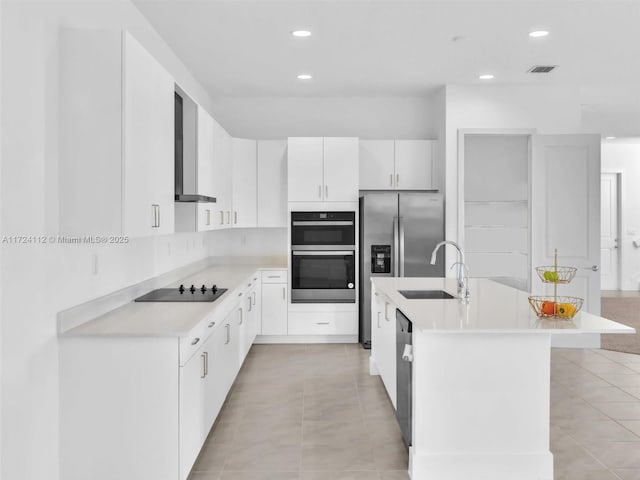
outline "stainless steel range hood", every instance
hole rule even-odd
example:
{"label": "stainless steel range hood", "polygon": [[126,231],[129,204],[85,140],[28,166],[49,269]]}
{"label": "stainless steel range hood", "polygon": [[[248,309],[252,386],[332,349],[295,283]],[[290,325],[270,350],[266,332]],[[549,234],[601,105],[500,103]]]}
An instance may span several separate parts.
{"label": "stainless steel range hood", "polygon": [[174,148],[175,170],[175,202],[184,202],[215,203],[217,198],[196,193],[197,187],[197,160],[196,156],[197,106],[189,101],[185,106],[182,96],[176,91],[175,96],[175,139]]}

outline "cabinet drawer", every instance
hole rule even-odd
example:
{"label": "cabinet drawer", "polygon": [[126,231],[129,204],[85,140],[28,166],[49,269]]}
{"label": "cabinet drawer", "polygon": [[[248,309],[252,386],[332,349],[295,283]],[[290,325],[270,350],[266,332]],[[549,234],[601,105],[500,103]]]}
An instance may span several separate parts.
{"label": "cabinet drawer", "polygon": [[262,271],[261,273],[262,283],[287,283],[287,270],[270,270],[268,271]]}
{"label": "cabinet drawer", "polygon": [[199,323],[187,336],[180,338],[179,355],[179,360],[180,366],[184,366],[193,355],[204,343],[207,339],[219,325],[221,322],[216,320],[212,315],[205,320]]}
{"label": "cabinet drawer", "polygon": [[288,335],[354,335],[358,333],[357,316],[357,312],[289,312],[288,319]]}

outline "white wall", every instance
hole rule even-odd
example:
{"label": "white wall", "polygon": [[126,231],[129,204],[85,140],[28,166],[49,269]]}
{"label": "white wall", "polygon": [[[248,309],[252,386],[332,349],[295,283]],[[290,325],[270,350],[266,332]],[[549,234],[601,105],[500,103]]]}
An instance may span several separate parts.
{"label": "white wall", "polygon": [[621,290],[631,290],[638,291],[640,287],[640,248],[634,247],[632,243],[634,239],[640,239],[640,219],[638,215],[640,211],[640,190],[637,186],[640,182],[640,141],[625,142],[621,139],[614,142],[604,141],[601,148],[601,172],[614,173],[620,172],[622,176],[621,197],[621,238],[619,243],[621,259],[620,286]]}
{"label": "white wall", "polygon": [[[136,240],[125,246],[99,247],[69,245],[3,244],[0,284],[2,295],[0,326],[2,333],[0,346],[2,373],[0,388],[1,398],[1,479],[58,479],[58,359],[55,315],[58,311],[205,257],[208,253],[205,234],[177,234],[158,238]],[[127,1],[56,2],[12,2],[2,1],[2,152],[0,198],[2,235],[45,235],[57,232],[58,196],[57,174],[58,62],[57,33],[60,26],[123,28],[129,29],[198,101],[209,109],[210,101],[207,95],[133,5]],[[98,257],[98,275],[93,275],[93,255]]]}
{"label": "white wall", "polygon": [[253,257],[285,257],[288,255],[287,248],[287,228],[270,228],[252,229],[248,228],[246,229],[234,229],[215,231],[208,237],[210,254],[217,257],[238,257],[242,256]]}
{"label": "white wall", "polygon": [[431,96],[419,97],[317,97],[299,98],[289,97],[259,98],[221,98],[213,99],[213,116],[235,137],[262,139],[281,139],[290,136],[352,136],[368,139],[402,138],[407,139],[427,139],[436,138],[437,134],[433,111],[433,100]]}

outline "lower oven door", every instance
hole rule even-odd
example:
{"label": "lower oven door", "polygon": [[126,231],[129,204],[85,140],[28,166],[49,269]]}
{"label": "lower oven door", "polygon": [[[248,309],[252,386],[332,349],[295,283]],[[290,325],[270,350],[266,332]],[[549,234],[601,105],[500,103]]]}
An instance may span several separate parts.
{"label": "lower oven door", "polygon": [[292,280],[291,303],[355,303],[355,250],[324,250],[320,251],[298,250],[293,250],[291,261],[291,276]]}

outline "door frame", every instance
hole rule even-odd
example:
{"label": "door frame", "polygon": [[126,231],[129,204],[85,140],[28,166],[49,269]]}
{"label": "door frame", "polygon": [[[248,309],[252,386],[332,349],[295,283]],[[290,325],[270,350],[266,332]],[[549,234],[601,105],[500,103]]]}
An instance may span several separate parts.
{"label": "door frame", "polygon": [[[465,251],[464,244],[465,240],[464,235],[465,228],[464,221],[464,209],[465,205],[464,196],[464,181],[465,139],[466,135],[507,136],[526,136],[528,140],[528,195],[529,199],[528,204],[528,239],[529,251],[528,260],[529,264],[528,285],[530,289],[531,283],[532,257],[532,212],[530,199],[532,190],[532,137],[537,134],[537,129],[503,129],[499,128],[495,129],[482,129],[466,128],[464,129],[458,129],[457,182],[457,199],[456,226],[456,237],[455,241],[460,245],[463,251]],[[446,264],[455,262],[454,252],[450,249],[445,249],[445,258]],[[450,269],[445,269],[445,276],[451,275]]]}
{"label": "door frame", "polygon": [[[603,174],[610,174],[616,176],[616,218],[617,227],[616,236],[618,242],[617,269],[616,282],[618,291],[622,290],[622,268],[624,264],[623,259],[624,253],[624,243],[622,240],[623,224],[623,218],[622,211],[623,207],[622,202],[622,194],[624,169],[610,169],[602,170],[601,168],[601,179]],[[603,290],[601,283],[601,291]]]}

